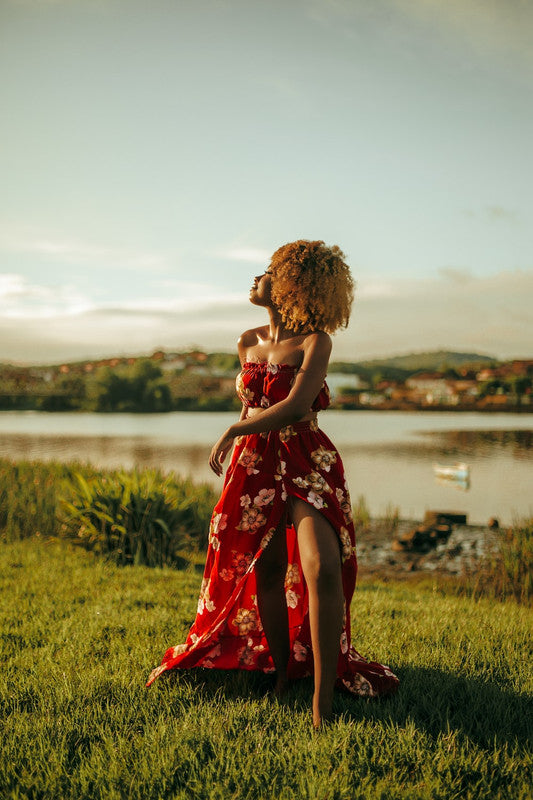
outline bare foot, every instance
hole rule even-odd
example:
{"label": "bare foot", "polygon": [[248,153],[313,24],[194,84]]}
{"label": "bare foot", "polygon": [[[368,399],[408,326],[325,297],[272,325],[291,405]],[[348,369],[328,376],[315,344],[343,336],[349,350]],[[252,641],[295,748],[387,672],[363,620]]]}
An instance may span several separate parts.
{"label": "bare foot", "polygon": [[320,731],[330,723],[334,721],[334,717],[333,713],[326,715],[318,715],[313,712],[313,731]]}
{"label": "bare foot", "polygon": [[313,697],[312,713],[313,715],[313,726],[314,730],[320,730],[324,724],[332,720],[333,718],[332,705],[333,699],[332,697],[325,701],[319,698],[315,693]]}

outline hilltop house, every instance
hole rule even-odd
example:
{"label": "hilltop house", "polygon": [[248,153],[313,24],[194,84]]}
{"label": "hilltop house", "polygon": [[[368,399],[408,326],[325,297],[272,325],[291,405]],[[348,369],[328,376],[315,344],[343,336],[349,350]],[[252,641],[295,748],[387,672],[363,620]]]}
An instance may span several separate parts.
{"label": "hilltop house", "polygon": [[413,401],[424,404],[448,404],[457,403],[458,400],[453,388],[452,381],[445,378],[438,372],[422,372],[409,377],[406,381],[406,387],[410,390],[410,394]]}

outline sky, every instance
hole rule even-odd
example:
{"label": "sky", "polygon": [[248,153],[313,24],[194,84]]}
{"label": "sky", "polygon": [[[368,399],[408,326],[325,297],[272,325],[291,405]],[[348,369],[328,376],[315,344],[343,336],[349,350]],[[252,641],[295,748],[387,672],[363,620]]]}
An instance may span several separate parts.
{"label": "sky", "polygon": [[533,357],[533,184],[531,172],[533,132],[533,2],[529,0],[137,0],[0,0],[0,361],[40,363],[196,347],[232,351],[241,331],[266,322],[265,311],[248,304],[249,288],[278,246],[301,237],[341,246],[358,284],[350,327],[334,336],[333,358],[351,360],[438,349],[484,353],[503,358]]}

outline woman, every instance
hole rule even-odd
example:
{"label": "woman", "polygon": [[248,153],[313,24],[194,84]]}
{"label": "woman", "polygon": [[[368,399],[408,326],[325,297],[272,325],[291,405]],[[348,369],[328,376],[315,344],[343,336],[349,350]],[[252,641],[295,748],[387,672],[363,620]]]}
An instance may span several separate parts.
{"label": "woman", "polygon": [[313,724],[316,728],[331,715],[334,683],[356,695],[374,696],[395,690],[398,680],[388,668],[366,660],[351,647],[349,607],[356,580],[355,540],[349,495],[340,458],[329,438],[317,427],[317,412],[330,404],[325,378],[332,344],[329,334],[347,325],[353,297],[353,283],[341,249],[326,247],[322,241],[299,240],[277,249],[266,272],[256,278],[250,292],[251,303],[266,308],[270,324],[244,332],[237,345],[242,366],[236,389],[243,404],[240,419],[226,430],[211,451],[209,466],[220,477],[227,452],[234,447],[221,496],[215,507],[210,527],[209,547],[196,618],[185,643],[166,651],[162,664],[151,673],[147,686],[168,669],[193,667],[253,669],[276,673],[275,693],[282,694],[289,679],[314,674]]}

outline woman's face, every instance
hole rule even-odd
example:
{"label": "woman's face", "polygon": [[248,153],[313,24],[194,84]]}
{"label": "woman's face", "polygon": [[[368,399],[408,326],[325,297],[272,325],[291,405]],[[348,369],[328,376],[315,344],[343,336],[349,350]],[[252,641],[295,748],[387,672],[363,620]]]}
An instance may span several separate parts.
{"label": "woman's face", "polygon": [[254,282],[250,290],[250,302],[259,306],[269,307],[272,305],[271,296],[271,280],[272,272],[268,267],[263,274],[255,277]]}

